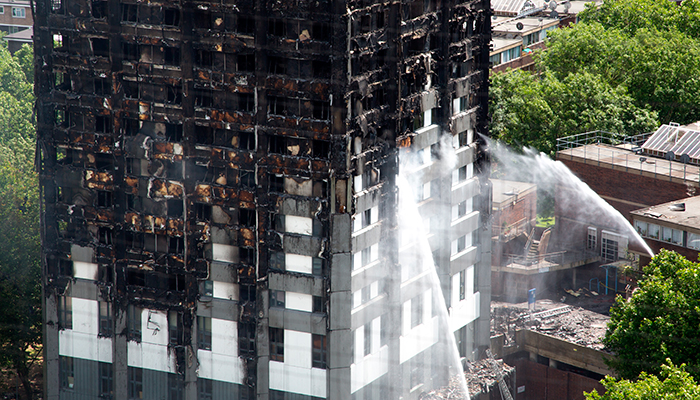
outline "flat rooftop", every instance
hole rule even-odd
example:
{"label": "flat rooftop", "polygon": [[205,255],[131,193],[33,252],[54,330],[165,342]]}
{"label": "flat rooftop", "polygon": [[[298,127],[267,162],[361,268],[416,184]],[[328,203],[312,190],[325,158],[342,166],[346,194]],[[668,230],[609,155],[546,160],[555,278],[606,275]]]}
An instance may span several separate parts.
{"label": "flat rooftop", "polygon": [[655,178],[665,177],[673,182],[685,184],[696,187],[700,187],[700,166],[692,165],[636,153],[636,148],[631,144],[626,143],[621,145],[591,144],[561,150],[557,152],[557,160],[564,160],[593,165]]}
{"label": "flat rooftop", "polygon": [[510,39],[493,37],[491,43],[493,49],[490,53],[490,55],[496,54],[501,52],[501,51],[522,45],[523,42],[521,38],[516,38]]}
{"label": "flat rooftop", "polygon": [[[552,26],[558,25],[560,19],[528,17],[516,19],[514,19],[507,17],[497,17],[496,19],[492,19],[492,31],[494,36],[499,35],[522,36],[530,34]],[[518,23],[522,23],[522,29],[518,29]]]}
{"label": "flat rooftop", "polygon": [[[639,216],[648,221],[660,222],[663,225],[671,224],[677,226],[700,230],[700,196],[696,196],[661,204],[637,210],[631,212],[632,215]],[[674,210],[678,204],[684,204],[684,210]]]}
{"label": "flat rooftop", "polygon": [[498,209],[514,202],[520,197],[532,193],[537,190],[537,185],[532,183],[493,179],[492,180],[493,209]]}

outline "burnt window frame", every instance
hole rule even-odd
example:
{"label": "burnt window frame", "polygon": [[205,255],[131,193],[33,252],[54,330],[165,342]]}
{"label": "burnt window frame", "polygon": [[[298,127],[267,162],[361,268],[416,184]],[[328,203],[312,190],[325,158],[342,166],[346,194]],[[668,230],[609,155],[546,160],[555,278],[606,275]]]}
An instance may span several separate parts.
{"label": "burnt window frame", "polygon": [[111,337],[113,332],[112,315],[112,307],[110,302],[102,301],[98,301],[98,336],[105,337]]}
{"label": "burnt window frame", "polygon": [[96,115],[95,118],[95,133],[104,134],[108,134],[112,133],[112,129],[113,125],[112,117],[109,115]]}
{"label": "burnt window frame", "polygon": [[72,297],[65,295],[57,296],[57,313],[58,325],[59,329],[73,329],[72,316]]}
{"label": "burnt window frame", "polygon": [[239,355],[242,356],[254,355],[256,350],[256,327],[254,323],[245,322],[241,322],[239,332]]}
{"label": "burnt window frame", "polygon": [[270,361],[284,362],[284,328],[278,328],[270,327],[269,330],[270,356]]}
{"label": "burnt window frame", "polygon": [[173,46],[163,46],[163,64],[169,66],[176,67],[180,67],[181,61],[181,51],[179,47]]}
{"label": "burnt window frame", "polygon": [[138,341],[136,342],[141,342],[142,338],[142,321],[143,309],[132,304],[129,304],[127,310],[127,335],[128,339]]}
{"label": "burnt window frame", "polygon": [[168,312],[168,344],[171,346],[179,346],[183,345],[184,340],[183,333],[184,335],[183,323],[182,319],[183,319],[182,313],[172,310]]}
{"label": "burnt window frame", "polygon": [[236,57],[236,72],[254,72],[256,67],[255,64],[255,53],[250,53],[248,54],[238,54]]}
{"label": "burnt window frame", "polygon": [[176,8],[163,8],[163,26],[178,27],[180,26],[180,10]]}
{"label": "burnt window frame", "polygon": [[108,15],[108,2],[103,0],[92,0],[91,5],[91,14],[93,18],[98,19],[106,19]]}
{"label": "burnt window frame", "polygon": [[121,3],[121,12],[120,21],[123,23],[138,23],[138,11],[139,5],[137,4]]}

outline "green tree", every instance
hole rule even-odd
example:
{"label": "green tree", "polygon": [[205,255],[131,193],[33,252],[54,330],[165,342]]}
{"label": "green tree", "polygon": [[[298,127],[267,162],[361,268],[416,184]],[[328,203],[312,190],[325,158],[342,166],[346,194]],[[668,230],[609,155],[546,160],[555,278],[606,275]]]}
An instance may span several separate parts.
{"label": "green tree", "polygon": [[660,31],[678,31],[694,38],[700,38],[700,0],[684,0],[680,6],[671,1],[659,0],[605,0],[600,7],[595,7],[593,3],[578,15],[580,21],[588,23],[597,22],[608,28],[622,29],[632,36],[638,29],[652,29]]}
{"label": "green tree", "polygon": [[14,370],[23,388],[25,399],[33,399],[35,391],[31,382],[33,377],[31,369],[41,355],[41,284],[39,222],[39,192],[36,174],[15,166],[9,162],[0,162],[0,207],[0,286],[0,331],[0,366]]}
{"label": "green tree", "polygon": [[30,47],[25,47],[13,57],[7,49],[4,41],[0,41],[0,121],[0,201],[0,282],[0,338],[0,367],[15,373],[21,385],[24,399],[33,399],[40,390],[32,387],[32,367],[41,356],[41,282],[39,220],[40,208],[37,176],[33,170],[35,131],[33,112],[33,85],[29,79],[32,55]]}
{"label": "green tree", "polygon": [[700,119],[700,104],[696,101],[700,90],[700,40],[692,38],[677,30],[661,31],[651,28],[641,28],[630,34],[618,27],[607,28],[597,22],[576,24],[569,28],[554,31],[550,36],[547,49],[539,54],[539,68],[552,72],[561,80],[571,74],[586,72],[596,75],[613,87],[624,86],[638,107],[656,111],[662,123],[674,122],[689,123]]}
{"label": "green tree", "polygon": [[661,250],[644,269],[644,276],[639,282],[639,288],[628,301],[619,296],[616,303],[610,311],[610,319],[603,344],[617,355],[608,360],[608,365],[618,372],[621,377],[627,379],[635,379],[643,372],[657,376],[662,370],[662,365],[667,359],[686,364],[688,372],[696,379],[700,374],[700,340],[698,340],[698,329],[700,325],[700,264],[692,262],[674,252]]}
{"label": "green tree", "polygon": [[545,153],[552,154],[556,151],[556,139],[562,137],[584,132],[598,130],[624,134],[635,134],[654,129],[658,124],[656,114],[636,106],[623,86],[613,87],[598,76],[587,72],[573,73],[561,78],[547,71],[538,76],[524,71],[513,71],[505,74],[499,74],[493,77],[490,98],[490,105],[492,117],[491,128],[494,137],[509,144],[519,146],[531,146]]}
{"label": "green tree", "polygon": [[694,400],[700,398],[700,387],[686,370],[684,365],[677,367],[668,360],[661,368],[662,381],[656,376],[642,373],[638,380],[632,381],[623,379],[617,380],[611,377],[606,377],[602,381],[606,391],[602,396],[595,391],[585,394],[587,400]]}

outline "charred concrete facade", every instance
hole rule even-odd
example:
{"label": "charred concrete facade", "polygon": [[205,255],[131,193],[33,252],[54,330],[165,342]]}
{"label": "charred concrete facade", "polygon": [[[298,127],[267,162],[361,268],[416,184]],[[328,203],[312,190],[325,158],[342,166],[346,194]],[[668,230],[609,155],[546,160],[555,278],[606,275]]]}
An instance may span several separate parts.
{"label": "charred concrete facade", "polygon": [[[407,284],[381,282],[399,270],[397,228],[399,154],[417,153],[423,157],[422,178],[432,188],[421,204],[423,214],[454,213],[454,218],[436,227],[431,239],[446,302],[465,357],[476,358],[489,342],[488,306],[490,250],[488,164],[479,134],[486,134],[490,11],[489,0],[455,1],[211,1],[41,0],[34,4],[39,169],[43,193],[45,356],[46,399],[307,399],[414,398],[439,382],[433,375],[415,373],[415,365],[428,357],[430,346],[413,355],[401,355],[404,332],[429,324],[429,314]],[[430,160],[443,144],[454,146],[457,162],[452,170],[439,170]],[[392,301],[410,315],[385,313],[382,303]]]}

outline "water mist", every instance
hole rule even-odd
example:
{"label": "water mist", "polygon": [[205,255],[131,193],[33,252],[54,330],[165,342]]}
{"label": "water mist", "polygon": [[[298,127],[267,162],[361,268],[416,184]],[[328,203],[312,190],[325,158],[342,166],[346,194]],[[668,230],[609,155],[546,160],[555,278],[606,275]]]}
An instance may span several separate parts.
{"label": "water mist", "polygon": [[498,178],[508,180],[535,183],[539,189],[551,194],[556,193],[557,209],[564,210],[565,214],[575,214],[579,221],[607,227],[621,233],[629,234],[630,244],[635,243],[641,246],[650,256],[654,255],[650,248],[626,218],[577,177],[561,161],[556,161],[532,148],[522,148],[522,154],[517,153],[506,146],[489,140],[489,149],[494,164],[497,164]]}

